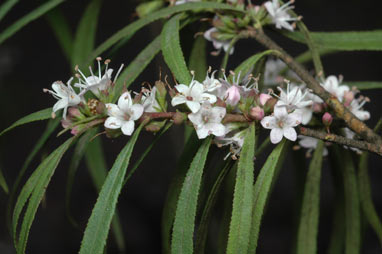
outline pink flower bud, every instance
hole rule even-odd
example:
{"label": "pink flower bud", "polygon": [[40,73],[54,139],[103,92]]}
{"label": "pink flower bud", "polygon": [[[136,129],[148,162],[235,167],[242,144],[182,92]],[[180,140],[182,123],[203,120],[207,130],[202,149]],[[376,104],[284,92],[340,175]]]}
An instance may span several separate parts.
{"label": "pink flower bud", "polygon": [[251,108],[250,112],[250,116],[254,119],[259,121],[263,119],[264,117],[264,110],[258,106]]}
{"label": "pink flower bud", "polygon": [[78,118],[82,116],[81,112],[77,109],[79,108],[74,107],[70,107],[69,109],[68,107],[68,117],[71,118]]}
{"label": "pink flower bud", "polygon": [[269,99],[273,97],[272,96],[268,94],[261,93],[260,96],[260,103],[263,107]]}
{"label": "pink flower bud", "polygon": [[72,123],[72,122],[67,119],[65,120],[66,119],[62,119],[61,122],[62,127],[65,129],[69,127]]}
{"label": "pink flower bud", "polygon": [[240,100],[240,91],[238,86],[234,85],[233,85],[228,89],[227,90],[225,94],[226,102],[226,103],[233,106],[237,105],[237,104]]}
{"label": "pink flower bud", "polygon": [[327,127],[330,126],[333,120],[333,118],[331,114],[327,112],[325,112],[324,116],[323,114],[322,120],[323,124]]}
{"label": "pink flower bud", "polygon": [[344,100],[344,104],[347,108],[350,105],[354,98],[354,93],[351,91],[346,91],[345,90],[343,100]]}
{"label": "pink flower bud", "polygon": [[74,126],[71,131],[71,134],[75,136],[76,135],[78,134],[80,130],[79,126]]}

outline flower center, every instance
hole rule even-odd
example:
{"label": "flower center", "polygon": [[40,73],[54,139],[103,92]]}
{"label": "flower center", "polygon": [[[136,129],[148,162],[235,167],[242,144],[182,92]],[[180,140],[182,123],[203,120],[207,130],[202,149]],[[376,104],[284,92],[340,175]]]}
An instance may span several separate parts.
{"label": "flower center", "polygon": [[193,101],[193,97],[189,96],[186,96],[186,99],[189,101]]}

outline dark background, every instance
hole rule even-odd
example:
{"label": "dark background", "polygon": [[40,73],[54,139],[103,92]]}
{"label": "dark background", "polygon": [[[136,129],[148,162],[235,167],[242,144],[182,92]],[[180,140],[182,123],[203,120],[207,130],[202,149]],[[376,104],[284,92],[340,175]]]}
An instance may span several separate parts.
{"label": "dark background", "polygon": [[[55,101],[52,97],[42,92],[42,88],[50,88],[52,82],[58,80],[66,81],[71,76],[71,68],[64,56],[45,18],[40,18],[27,26],[0,46],[0,130],[4,129],[18,119],[28,114],[54,105]],[[176,161],[183,147],[182,127],[174,126],[162,139],[123,190],[119,199],[118,206],[126,241],[127,253],[160,253],[160,226],[161,212],[167,190],[176,165]],[[78,252],[84,228],[97,196],[85,165],[81,164],[74,184],[72,206],[73,215],[80,225],[80,229],[73,228],[68,222],[65,212],[65,194],[67,171],[71,153],[65,155],[49,185],[43,207],[39,208],[30,233],[27,253],[74,253]],[[293,220],[296,216],[295,207],[298,188],[296,180],[296,170],[289,155],[272,196],[264,218],[260,236],[258,253],[289,253],[293,243]],[[382,20],[379,9],[375,5],[375,1],[328,1],[310,0],[295,2],[296,12],[303,15],[305,24],[313,31],[368,30],[382,28]],[[41,122],[23,126],[0,138],[0,166],[9,185],[11,186],[25,159],[46,126]],[[382,80],[381,64],[382,52],[344,52],[323,58],[326,75],[344,74],[345,81],[370,80]],[[101,9],[97,35],[97,46],[118,30],[134,20],[133,14],[136,3],[132,1],[104,1]],[[322,181],[319,241],[319,253],[324,253],[328,244],[332,219],[332,211],[334,199],[333,186],[328,159],[325,159]],[[138,32],[131,40],[112,60],[111,66],[117,69],[121,63],[128,64],[152,38],[160,32],[160,24],[156,23]],[[377,210],[381,216],[382,208],[382,197],[380,159],[373,155],[369,170],[372,182],[373,196]],[[5,211],[7,196],[0,190],[0,254],[13,253],[12,242],[5,225]],[[38,6],[38,1],[21,1],[4,19],[0,24],[0,32],[16,20]],[[262,48],[254,41],[242,41],[237,44],[234,56],[228,67],[233,68],[243,60]],[[72,1],[60,5],[74,30],[88,1]],[[364,107],[371,112],[371,119],[367,122],[369,126],[374,126],[381,114],[380,107],[381,89],[362,93],[370,97],[371,102]],[[128,138],[122,137],[115,140],[102,138],[109,168]],[[154,82],[159,74],[159,66],[165,68],[160,55],[142,74],[132,87],[136,91],[142,81]],[[382,253],[376,235],[370,229],[365,230],[362,253]],[[152,134],[144,133],[138,142],[132,161],[136,160],[138,156],[153,139]],[[281,43],[293,55],[303,52],[306,47],[283,39]],[[44,151],[51,151],[70,134],[66,134],[63,138],[51,139]],[[221,58],[209,56],[209,63],[214,69],[218,69]],[[109,237],[109,253],[117,253],[113,239]],[[37,166],[39,161],[34,161],[28,171],[28,176]],[[185,40],[184,49],[189,46]],[[259,0],[252,3],[259,4]]]}

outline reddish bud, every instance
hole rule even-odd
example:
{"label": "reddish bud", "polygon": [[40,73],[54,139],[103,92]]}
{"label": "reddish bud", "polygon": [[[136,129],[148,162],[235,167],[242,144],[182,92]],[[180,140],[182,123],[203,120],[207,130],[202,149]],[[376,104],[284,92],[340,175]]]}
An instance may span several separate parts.
{"label": "reddish bud", "polygon": [[325,113],[322,117],[322,121],[325,126],[328,127],[330,126],[333,120],[333,118],[331,114],[327,112],[325,112]]}
{"label": "reddish bud", "polygon": [[354,93],[351,91],[347,91],[344,93],[344,97],[343,98],[344,100],[344,104],[347,108],[350,105],[354,98]]}
{"label": "reddish bud", "polygon": [[260,99],[259,100],[261,105],[264,106],[268,100],[272,98],[272,96],[268,94],[261,93],[260,95]]}
{"label": "reddish bud", "polygon": [[259,121],[263,119],[264,117],[264,110],[258,106],[251,108],[250,113],[249,112],[250,117],[254,119]]}

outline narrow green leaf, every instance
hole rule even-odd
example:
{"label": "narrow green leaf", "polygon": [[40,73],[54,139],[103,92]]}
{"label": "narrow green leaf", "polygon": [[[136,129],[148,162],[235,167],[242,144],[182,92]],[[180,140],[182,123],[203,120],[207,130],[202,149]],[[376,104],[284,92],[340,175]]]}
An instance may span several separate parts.
{"label": "narrow green leaf", "polygon": [[205,79],[207,70],[207,64],[206,47],[207,43],[206,39],[202,36],[198,36],[194,41],[192,49],[190,55],[188,65],[189,70],[191,70],[195,71],[195,79],[201,82]]}
{"label": "narrow green leaf", "polygon": [[7,195],[9,191],[8,186],[5,179],[1,169],[0,167],[0,186]]}
{"label": "narrow green leaf", "polygon": [[179,22],[183,14],[178,14],[171,19],[164,25],[161,35],[162,53],[165,61],[176,78],[181,84],[189,85],[191,81],[191,76],[185,62],[184,58],[180,44],[179,33]]}
{"label": "narrow green leaf", "polygon": [[[17,253],[25,253],[25,250],[30,229],[39,205],[52,176],[58,164],[66,150],[67,150],[75,138],[76,137],[72,137],[59,147],[44,160],[33,173],[24,186],[21,191],[15,206],[13,217],[13,234]],[[17,228],[19,217],[23,208],[28,200],[28,204],[22,223],[18,239],[17,237]]]}
{"label": "narrow green leaf", "polygon": [[304,194],[302,203],[300,223],[299,225],[297,243],[297,254],[303,254],[316,253],[317,249],[318,222],[319,218],[319,210],[320,188],[321,173],[324,142],[320,140],[317,144],[313,157],[310,164],[305,183]]}
{"label": "narrow green leaf", "polygon": [[229,172],[233,165],[231,160],[226,163],[226,164],[219,174],[211,190],[202,213],[199,225],[196,236],[195,253],[205,253],[205,244],[207,237],[210,218],[211,218],[213,209],[217,200],[218,194],[223,183],[225,178]]}
{"label": "narrow green leaf", "polygon": [[159,134],[157,134],[155,138],[141,155],[137,161],[135,163],[129,172],[124,180],[123,184],[124,186],[127,182],[129,180],[136,170],[140,165],[152,149],[160,139],[165,132],[172,126],[172,123],[168,123],[162,130]]}
{"label": "narrow green leaf", "polygon": [[344,188],[345,212],[345,254],[356,254],[360,253],[361,241],[360,203],[359,197],[357,180],[355,170],[353,159],[350,151],[344,149],[336,146],[334,150],[338,159],[342,164],[339,169],[342,173]]}
{"label": "narrow green leaf", "polygon": [[171,230],[172,230],[175,215],[177,202],[188,168],[191,163],[194,156],[201,144],[199,140],[196,135],[196,132],[192,132],[188,140],[178,161],[176,169],[175,174],[171,182],[167,195],[162,214],[162,253],[170,253]]}
{"label": "narrow green leaf", "polygon": [[66,212],[70,222],[75,226],[77,227],[78,226],[74,219],[71,215],[70,208],[70,200],[74,181],[76,172],[85,153],[87,147],[91,138],[93,138],[96,133],[97,129],[98,128],[93,128],[80,137],[74,149],[74,152],[69,166],[67,180],[65,198],[66,208]]}
{"label": "narrow green leaf", "polygon": [[358,174],[359,191],[361,206],[366,219],[377,235],[382,246],[382,225],[381,220],[376,210],[372,199],[372,195],[371,190],[370,181],[368,173],[368,164],[369,152],[363,152],[361,156],[360,155]]}
{"label": "narrow green leaf", "polygon": [[344,210],[343,193],[342,194],[342,199],[338,199],[336,198],[335,206],[332,223],[333,227],[332,226],[332,231],[330,236],[330,240],[327,253],[330,254],[342,254],[343,252],[344,245],[345,231],[345,214]]}
{"label": "narrow green leaf", "polygon": [[202,144],[191,163],[185,178],[180,192],[176,210],[172,236],[171,249],[171,253],[193,253],[193,236],[194,232],[197,203],[202,176],[205,163],[211,142],[211,138],[209,136]]}
{"label": "narrow green leaf", "polygon": [[[121,73],[117,81],[116,80],[115,93],[116,95],[120,94],[122,90],[124,85],[127,87],[133,82],[146,67],[153,59],[159,52],[161,47],[161,39],[158,35],[146,48],[141,51],[138,55]],[[113,98],[116,100],[119,98]]]}
{"label": "narrow green leaf", "polygon": [[0,44],[17,32],[19,30],[32,21],[38,18],[43,15],[47,12],[63,2],[65,1],[63,0],[51,0],[40,6],[15,22],[0,33]]}
{"label": "narrow green leaf", "polygon": [[5,2],[0,6],[0,22],[4,17],[12,8],[18,1],[19,0],[9,0]]}
{"label": "narrow green leaf", "polygon": [[[99,136],[90,142],[86,150],[85,154],[86,164],[88,169],[97,193],[99,193],[106,178],[107,174],[107,165],[103,150],[101,140]],[[124,236],[119,216],[118,210],[117,209],[112,220],[111,226],[114,237],[119,250],[122,253],[124,253],[126,248],[124,240]]]}
{"label": "narrow green leaf", "polygon": [[[311,61],[312,61],[312,55],[309,50],[308,50],[303,53],[295,57],[295,61],[300,63],[302,64],[307,63]],[[319,50],[318,48],[318,52],[321,57],[338,52],[337,50],[327,49],[320,48]]]}
{"label": "narrow green leaf", "polygon": [[133,149],[140,132],[142,130],[143,124],[141,124],[136,130],[129,141],[118,156],[112,168],[109,172],[99,194],[98,198],[88,222],[81,245],[79,253],[99,254],[103,253],[104,248],[109,230],[110,224],[112,220],[115,210],[119,194],[122,188],[123,181],[125,177],[126,172]]}
{"label": "narrow green leaf", "polygon": [[56,8],[46,14],[46,19],[52,30],[64,54],[68,61],[69,63],[71,60],[73,45],[73,36],[68,21],[61,10],[57,8]]}
{"label": "narrow green leaf", "polygon": [[381,89],[382,87],[382,82],[376,81],[356,81],[352,82],[344,82],[349,86],[351,87],[356,85],[357,89],[362,90],[379,89]]}
{"label": "narrow green leaf", "polygon": [[141,18],[148,15],[157,10],[161,8],[161,7],[166,3],[161,0],[153,0],[155,1],[146,2],[139,4],[136,8],[137,15]]}
{"label": "narrow green leaf", "polygon": [[270,192],[276,169],[281,166],[281,161],[283,161],[286,151],[285,149],[286,145],[286,141],[282,140],[272,152],[268,157],[258,176],[253,189],[253,200],[251,203],[253,206],[252,218],[251,227],[251,236],[250,236],[248,252],[246,253],[256,253],[257,243],[259,235],[260,227],[265,205],[269,197]]}
{"label": "narrow green leaf", "polygon": [[252,210],[253,208],[252,203],[254,194],[253,190],[254,172],[255,137],[255,124],[251,124],[246,134],[239,160],[236,179],[233,202],[232,214],[227,246],[227,253],[247,253],[250,238],[251,224]]}
{"label": "narrow green leaf", "polygon": [[[336,32],[311,32],[310,34],[314,44],[321,48],[346,51],[363,50],[374,51],[378,51],[382,50],[382,30],[375,30],[373,31],[358,31]],[[301,43],[305,43],[305,40],[301,32],[288,32],[284,31],[283,34],[289,38],[296,41]]]}
{"label": "narrow green leaf", "polygon": [[130,37],[135,34],[138,30],[154,21],[164,18],[166,18],[174,14],[179,12],[183,12],[191,10],[202,11],[206,11],[212,12],[216,9],[225,10],[232,10],[242,12],[241,10],[230,5],[220,3],[210,2],[194,2],[175,6],[164,8],[134,22],[126,26],[117,32],[108,39],[97,48],[95,50],[88,59],[87,63],[96,57],[100,55],[120,40],[126,37]]}
{"label": "narrow green leaf", "polygon": [[72,55],[71,59],[72,67],[78,64],[83,68],[84,61],[86,61],[89,54],[93,51],[95,43],[96,31],[98,22],[98,18],[102,1],[100,0],[92,0],[87,6],[77,27],[76,35],[75,35],[74,39]]}
{"label": "narrow green leaf", "polygon": [[16,179],[13,184],[10,194],[7,206],[7,219],[9,222],[8,226],[10,230],[11,229],[12,211],[15,195],[23,176],[24,176],[25,172],[28,168],[30,164],[36,156],[40,151],[49,138],[55,130],[60,122],[60,118],[55,118],[57,119],[53,119],[49,120],[46,128],[43,132],[41,136],[38,140],[25,160],[20,171],[19,172]]}
{"label": "narrow green leaf", "polygon": [[246,74],[251,73],[256,63],[263,57],[268,55],[275,54],[276,51],[272,50],[268,50],[260,53],[258,53],[248,58],[244,61],[237,67],[235,69],[235,74],[237,74],[241,73],[241,79],[243,79]]}
{"label": "narrow green leaf", "polygon": [[9,127],[1,132],[0,135],[1,136],[7,132],[18,126],[28,123],[36,121],[45,120],[51,118],[52,108],[47,108],[33,113],[26,116],[20,119],[15,122]]}

